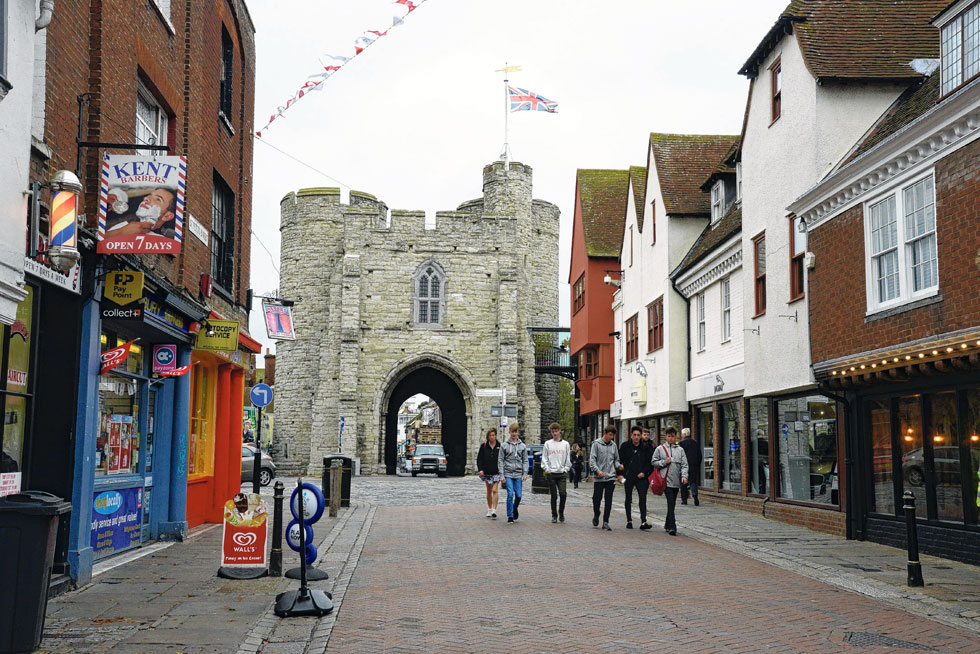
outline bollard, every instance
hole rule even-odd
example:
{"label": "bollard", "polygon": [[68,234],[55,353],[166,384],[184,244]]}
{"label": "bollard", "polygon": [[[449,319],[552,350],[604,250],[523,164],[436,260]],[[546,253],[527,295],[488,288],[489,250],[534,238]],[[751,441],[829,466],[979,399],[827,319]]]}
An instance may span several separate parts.
{"label": "bollard", "polygon": [[330,494],[329,517],[337,517],[341,501],[342,473],[343,475],[342,462],[337,459],[331,460],[330,475]]}
{"label": "bollard", "polygon": [[915,499],[914,494],[909,490],[905,490],[903,496],[903,510],[905,511],[907,528],[908,568],[907,585],[911,587],[919,587],[924,586],[918,549]]}
{"label": "bollard", "polygon": [[274,513],[272,543],[270,555],[269,575],[275,577],[282,577],[282,550],[283,528],[283,517],[284,485],[282,481],[277,480],[274,485]]}
{"label": "bollard", "polygon": [[257,443],[253,459],[253,478],[252,482],[254,494],[260,494],[261,452],[260,446],[259,448]]}

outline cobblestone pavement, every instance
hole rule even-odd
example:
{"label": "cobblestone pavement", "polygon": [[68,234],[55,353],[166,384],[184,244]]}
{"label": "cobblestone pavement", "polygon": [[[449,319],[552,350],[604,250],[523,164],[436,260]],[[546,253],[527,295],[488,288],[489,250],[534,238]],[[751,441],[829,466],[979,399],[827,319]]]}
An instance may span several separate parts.
{"label": "cobblestone pavement", "polygon": [[[621,489],[617,489],[612,533],[591,529],[591,484],[569,491],[567,524],[552,525],[547,494],[534,494],[527,480],[518,524],[485,519],[484,486],[477,478],[355,477],[352,506],[333,519],[325,517],[315,528],[320,557],[316,565],[331,577],[310,585],[333,593],[335,612],[322,618],[277,619],[272,611],[275,594],[299,584],[287,579],[236,581],[215,578],[220,528],[203,527],[184,544],[148,546],[148,555],[106,571],[89,586],[50,601],[41,652],[90,652],[318,654],[322,652],[473,652],[496,649],[542,652],[649,652],[670,646],[696,652],[740,652],[905,651],[980,652],[980,568],[923,556],[926,589],[904,589],[904,553],[891,548],[840,540],[719,506],[678,507],[679,536],[623,529]],[[651,497],[651,522],[662,521],[664,499]],[[296,555],[286,550],[284,568],[296,565]],[[296,480],[284,479],[288,493]]]}

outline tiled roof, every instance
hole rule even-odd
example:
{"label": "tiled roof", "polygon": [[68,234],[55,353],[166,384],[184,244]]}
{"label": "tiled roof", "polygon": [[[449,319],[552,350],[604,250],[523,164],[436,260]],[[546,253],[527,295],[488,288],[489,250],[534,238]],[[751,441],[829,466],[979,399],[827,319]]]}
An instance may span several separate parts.
{"label": "tiled roof", "polygon": [[900,96],[871,129],[854,150],[845,159],[841,165],[849,163],[888,138],[900,129],[923,114],[931,108],[935,106],[940,95],[940,74],[937,70],[921,84],[909,88]]}
{"label": "tiled roof", "polygon": [[737,157],[742,137],[738,137],[732,144],[719,163],[713,170],[711,170],[707,179],[700,187],[703,192],[710,193],[711,187],[717,179],[723,176],[736,174],[736,169]]}
{"label": "tiled roof", "polygon": [[795,30],[806,65],[815,78],[822,80],[838,79],[842,80],[871,79],[886,80],[917,79],[922,76],[908,65],[911,60],[919,58],[937,58],[939,54],[939,32],[929,21],[948,5],[949,0],[792,0],[740,70],[740,74],[755,78],[760,64],[783,36]]}
{"label": "tiled roof", "polygon": [[729,210],[716,224],[707,226],[676,269],[669,276],[674,279],[682,275],[719,246],[741,231],[741,204],[733,203]]}
{"label": "tiled roof", "polygon": [[620,257],[625,221],[629,170],[578,169],[577,174],[577,185],[580,202],[585,246],[587,255],[598,257]]}
{"label": "tiled roof", "polygon": [[738,139],[736,135],[687,135],[652,133],[650,137],[651,148],[663,198],[665,214],[673,214],[706,216],[710,214],[710,197],[700,190],[702,184]]}
{"label": "tiled roof", "polygon": [[641,233],[643,228],[644,207],[646,184],[646,168],[642,166],[631,166],[629,169],[629,176],[633,188],[634,200],[638,229]]}

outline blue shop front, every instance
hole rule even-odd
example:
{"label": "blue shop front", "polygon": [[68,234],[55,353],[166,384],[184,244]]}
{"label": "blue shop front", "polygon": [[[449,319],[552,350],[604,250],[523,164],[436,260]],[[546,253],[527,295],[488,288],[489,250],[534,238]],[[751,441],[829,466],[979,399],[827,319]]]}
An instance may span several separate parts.
{"label": "blue shop front", "polygon": [[[166,282],[123,262],[110,259],[109,270],[98,276],[96,291],[83,307],[74,476],[72,494],[73,506],[68,556],[72,578],[78,586],[91,580],[93,565],[101,559],[155,540],[180,539],[186,534],[187,440],[190,397],[190,375],[170,376],[175,369],[190,364],[194,335],[191,327],[206,315],[206,310],[171,287]],[[123,306],[106,297],[105,288],[117,274],[138,273],[145,280],[137,300]]]}

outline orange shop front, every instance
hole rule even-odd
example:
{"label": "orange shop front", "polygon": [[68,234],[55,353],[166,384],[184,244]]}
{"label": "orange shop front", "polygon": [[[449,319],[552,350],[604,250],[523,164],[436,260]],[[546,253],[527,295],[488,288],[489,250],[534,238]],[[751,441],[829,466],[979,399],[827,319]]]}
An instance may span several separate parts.
{"label": "orange shop front", "polygon": [[261,349],[256,341],[241,332],[238,350],[232,352],[196,350],[192,351],[192,362],[188,434],[186,519],[190,528],[206,522],[217,523],[221,522],[224,503],[240,491],[241,479],[242,416],[245,378],[254,373],[253,353]]}

